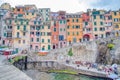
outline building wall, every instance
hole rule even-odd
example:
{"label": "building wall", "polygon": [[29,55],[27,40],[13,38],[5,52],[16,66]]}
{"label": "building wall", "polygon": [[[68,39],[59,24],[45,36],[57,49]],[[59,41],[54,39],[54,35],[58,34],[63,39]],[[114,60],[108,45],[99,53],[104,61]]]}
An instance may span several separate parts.
{"label": "building wall", "polygon": [[120,11],[113,11],[112,14],[112,20],[115,33],[115,36],[120,36],[120,30],[119,32],[120,28]]}
{"label": "building wall", "polygon": [[90,12],[86,12],[88,13],[84,13],[82,14],[83,24],[83,40],[85,41],[89,41],[93,40],[93,36],[92,33],[93,35],[92,31],[93,27],[92,29],[92,24],[91,17],[89,16],[91,16]]}
{"label": "building wall", "polygon": [[[83,30],[83,24],[82,17],[80,15],[76,14],[71,14],[73,15],[67,15],[66,19],[67,17],[67,43],[80,42],[82,41],[83,33],[82,28]],[[77,15],[77,18],[74,17]],[[75,21],[78,19],[78,22]],[[76,28],[77,25],[79,28]],[[72,21],[73,19],[74,21],[75,22]],[[78,36],[77,34],[78,31]],[[74,25],[74,29],[73,27]],[[72,18],[72,16],[73,16],[73,17]],[[68,29],[68,27],[69,27],[69,28]],[[74,39],[74,40],[73,41],[73,39]]]}
{"label": "building wall", "polygon": [[2,9],[5,9],[10,10],[11,9],[11,5],[8,3],[3,3],[1,6]]}
{"label": "building wall", "polygon": [[[92,19],[93,31],[93,35],[94,39],[103,38],[107,37],[105,35],[104,19],[104,11],[102,10],[98,11],[93,11],[92,14]],[[93,17],[96,16],[96,19]],[[99,17],[102,16],[102,18]],[[102,23],[102,24],[101,25],[101,23]],[[101,31],[101,29],[102,29],[102,30]]]}
{"label": "building wall", "polygon": [[[51,32],[50,27],[48,30],[48,26],[50,26],[50,24],[46,25],[43,25],[45,26],[41,25],[45,28],[42,28],[42,26],[40,31],[41,33],[41,43],[40,47],[42,51],[46,51],[51,49],[51,35],[50,35],[46,34],[49,32],[51,34]],[[50,45],[50,49],[48,49],[48,45]],[[44,42],[42,41],[44,38]],[[50,40],[49,42],[47,41]],[[44,46],[44,50],[43,48]]]}
{"label": "building wall", "polygon": [[59,36],[59,21],[58,20],[54,21],[55,20],[51,21],[51,28],[52,36],[51,37],[52,49],[57,49],[58,48]]}

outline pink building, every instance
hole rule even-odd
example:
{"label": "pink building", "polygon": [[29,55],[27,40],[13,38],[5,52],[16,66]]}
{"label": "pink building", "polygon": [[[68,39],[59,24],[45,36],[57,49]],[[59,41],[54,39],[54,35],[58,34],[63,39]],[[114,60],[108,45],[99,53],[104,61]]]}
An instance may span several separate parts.
{"label": "pink building", "polygon": [[82,15],[83,23],[83,41],[89,41],[93,40],[92,31],[92,23],[90,17],[90,13],[88,11],[87,13],[83,13]]}
{"label": "pink building", "polygon": [[106,37],[109,37],[113,29],[112,20],[112,15],[111,11],[109,11],[105,13],[105,25]]}
{"label": "pink building", "polygon": [[37,50],[41,49],[40,48],[40,28],[41,24],[40,26],[41,22],[41,19],[36,17],[36,18],[31,19],[30,23],[29,21],[30,29],[30,49]]}
{"label": "pink building", "polygon": [[66,29],[66,25],[67,27],[65,15],[67,13],[64,11],[60,11],[58,12],[59,16],[58,18],[59,20],[59,48],[65,47],[67,44],[67,43],[66,39],[67,41],[66,37],[67,39],[66,34],[67,36],[66,32],[67,34]]}

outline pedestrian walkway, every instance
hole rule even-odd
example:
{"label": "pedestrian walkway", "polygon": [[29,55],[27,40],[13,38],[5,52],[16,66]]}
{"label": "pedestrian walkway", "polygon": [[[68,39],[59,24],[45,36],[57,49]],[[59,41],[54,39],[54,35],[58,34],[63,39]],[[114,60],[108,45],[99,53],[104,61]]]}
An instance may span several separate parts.
{"label": "pedestrian walkway", "polygon": [[12,65],[8,62],[7,61],[5,56],[0,55],[0,80],[33,80],[24,73]]}

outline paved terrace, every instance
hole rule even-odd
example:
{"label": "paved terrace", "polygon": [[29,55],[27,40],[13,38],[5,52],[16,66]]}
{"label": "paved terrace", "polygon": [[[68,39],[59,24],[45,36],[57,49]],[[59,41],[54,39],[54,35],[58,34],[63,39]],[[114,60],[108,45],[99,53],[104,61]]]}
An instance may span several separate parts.
{"label": "paved terrace", "polygon": [[1,55],[0,56],[0,80],[33,80],[24,73],[12,65],[8,62],[6,61],[6,57]]}

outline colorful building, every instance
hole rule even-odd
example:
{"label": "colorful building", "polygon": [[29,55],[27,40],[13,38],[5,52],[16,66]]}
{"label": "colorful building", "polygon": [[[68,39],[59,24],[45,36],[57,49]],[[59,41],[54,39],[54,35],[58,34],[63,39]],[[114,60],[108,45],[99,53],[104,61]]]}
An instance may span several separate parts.
{"label": "colorful building", "polygon": [[87,12],[82,14],[83,24],[83,41],[92,41],[93,40],[93,36],[92,33],[93,35],[92,30],[93,30],[92,25],[91,16],[90,18],[91,14],[91,10],[89,13],[89,11]]}
{"label": "colorful building", "polygon": [[41,18],[39,17],[35,17],[37,18],[32,18],[29,23],[30,27],[30,49],[35,51],[36,49],[37,51],[40,50],[40,40],[41,42],[40,37],[40,32],[41,22]]}
{"label": "colorful building", "polygon": [[93,37],[94,39],[105,38],[106,37],[105,32],[104,20],[104,16],[105,12],[104,10],[93,10],[92,13],[92,18],[93,32]]}
{"label": "colorful building", "polygon": [[50,17],[50,12],[51,12],[50,8],[42,8],[38,9],[38,10],[40,14],[43,18],[43,22],[49,22],[51,20]]}
{"label": "colorful building", "polygon": [[59,11],[58,14],[59,14],[58,18],[59,22],[59,42],[58,47],[61,48],[66,47],[67,43],[67,37],[66,30],[67,26],[66,21],[66,15],[65,17],[66,12],[64,11]]}
{"label": "colorful building", "polygon": [[44,25],[42,25],[40,30],[41,34],[40,41],[41,42],[40,45],[40,50],[43,51],[47,51],[51,50],[51,30],[50,26],[51,28],[50,23],[44,23]]}
{"label": "colorful building", "polygon": [[120,36],[120,11],[112,11],[112,19],[114,30],[115,36]]}
{"label": "colorful building", "polygon": [[83,37],[83,29],[82,31],[83,27],[83,23],[81,14],[75,13],[77,14],[66,14],[67,26],[67,43],[69,44],[79,42],[81,42]]}
{"label": "colorful building", "polygon": [[24,16],[25,12],[25,7],[23,6],[15,6],[14,10],[13,10],[15,14],[23,14]]}
{"label": "colorful building", "polygon": [[1,9],[11,10],[11,5],[8,3],[4,3],[1,5]]}
{"label": "colorful building", "polygon": [[56,12],[51,12],[51,20],[52,18],[51,23],[51,30],[52,36],[51,37],[52,49],[57,49],[58,48],[59,38],[59,26],[58,15],[60,15]]}
{"label": "colorful building", "polygon": [[110,11],[106,11],[104,15],[105,17],[105,26],[104,24],[105,28],[105,32],[106,38],[111,37],[113,36],[113,32],[112,34],[114,27],[113,29],[112,16],[112,12]]}
{"label": "colorful building", "polygon": [[13,27],[13,35],[12,33],[13,37],[13,48],[16,49],[16,52],[19,52],[17,51],[21,52],[23,50],[27,49],[28,50],[30,46],[30,31],[29,20],[25,18],[25,15],[21,14],[20,13],[22,12],[19,13],[15,15],[13,16],[15,16],[14,23],[15,25]]}

